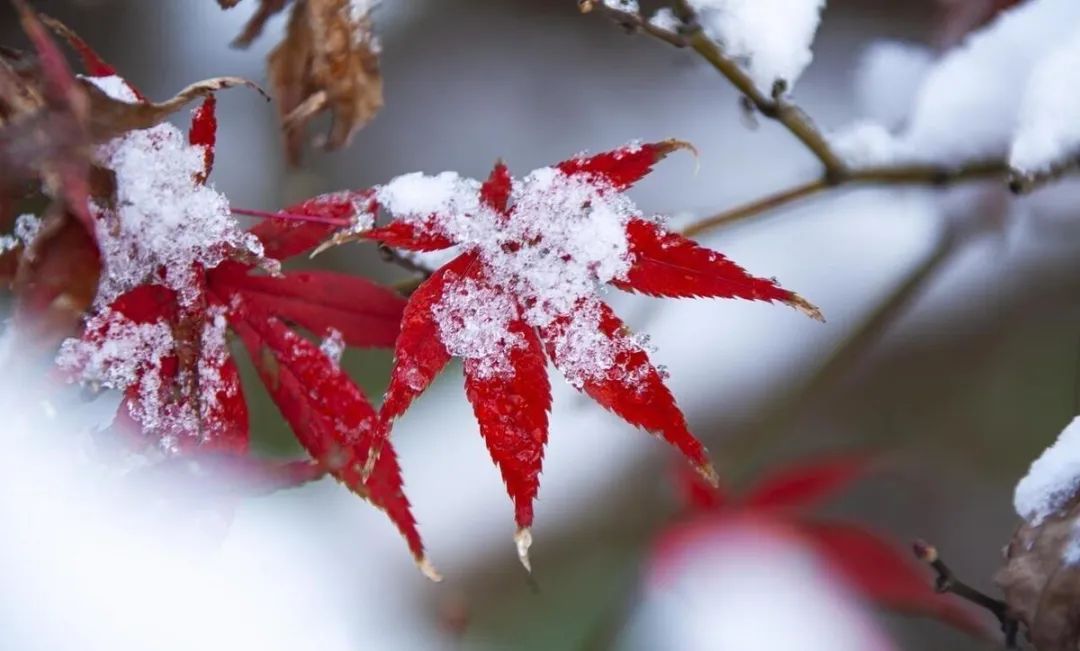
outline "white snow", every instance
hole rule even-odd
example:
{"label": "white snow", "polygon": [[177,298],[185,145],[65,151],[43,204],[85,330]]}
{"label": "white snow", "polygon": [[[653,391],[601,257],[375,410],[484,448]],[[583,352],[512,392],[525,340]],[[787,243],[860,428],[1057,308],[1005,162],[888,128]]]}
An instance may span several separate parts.
{"label": "white snow", "polygon": [[677,32],[680,26],[680,22],[670,7],[660,7],[649,20],[649,23],[655,27],[672,32]]}
{"label": "white snow", "polygon": [[1019,124],[1009,157],[1011,167],[1023,173],[1040,172],[1080,154],[1080,41],[1080,29],[1074,28],[1069,37],[1035,66],[1028,80],[1019,112]]}
{"label": "white snow", "polygon": [[111,98],[122,102],[131,103],[135,103],[139,101],[138,97],[130,85],[122,78],[113,74],[112,76],[80,76],[81,79],[92,84],[102,91]]}
{"label": "white snow", "polygon": [[872,43],[860,54],[854,77],[854,88],[860,113],[863,117],[891,128],[900,127],[910,113],[921,84],[933,64],[934,56],[929,48],[911,43],[885,40]]}
{"label": "white snow", "polygon": [[20,246],[27,247],[40,230],[42,220],[32,213],[21,214],[17,217],[11,234],[0,236],[0,254]]}
{"label": "white snow", "polygon": [[336,365],[339,365],[346,346],[342,333],[338,329],[330,328],[320,342],[320,351]]}
{"label": "white snow", "polygon": [[[177,291],[184,303],[196,296],[195,269],[197,265],[209,268],[215,266],[235,249],[260,258],[263,249],[255,237],[242,231],[231,213],[228,200],[209,185],[197,182],[196,177],[204,168],[203,148],[189,144],[184,133],[171,124],[165,123],[152,128],[129,132],[99,147],[97,155],[100,164],[114,172],[116,180],[116,204],[95,206],[96,232],[105,267],[96,303],[103,306],[122,293],[161,273],[161,283]],[[119,93],[124,86],[109,82],[112,78],[93,78],[94,82],[111,93]]]}
{"label": "white snow", "polygon": [[782,80],[791,88],[812,60],[811,44],[818,26],[825,0],[690,0],[707,35],[718,42],[726,54],[742,64],[758,88],[766,93],[770,93],[775,81]]}
{"label": "white snow", "polygon": [[634,13],[638,13],[640,8],[637,0],[603,0],[603,4],[608,7],[614,9]]}
{"label": "white snow", "polygon": [[1036,526],[1046,518],[1056,513],[1074,497],[1080,485],[1080,417],[1073,420],[1061,433],[1055,443],[1045,450],[1039,458],[1035,460],[1027,474],[1016,486],[1014,497],[1014,506],[1017,514]]}
{"label": "white snow", "polygon": [[504,358],[522,341],[506,329],[519,313],[528,325],[539,328],[553,326],[556,352],[554,360],[570,382],[580,387],[585,380],[602,377],[612,371],[617,352],[628,343],[615,343],[597,331],[599,315],[593,297],[602,285],[625,275],[631,263],[625,228],[630,218],[640,216],[630,199],[605,183],[549,167],[535,170],[523,179],[512,181],[510,216],[504,216],[479,202],[479,182],[447,171],[434,177],[413,173],[398,177],[376,190],[376,199],[394,216],[421,227],[429,224],[464,250],[478,252],[485,266],[483,283],[451,278],[436,311],[442,341],[454,355],[481,362],[477,367],[483,377],[512,371]]}
{"label": "white snow", "polygon": [[[874,150],[874,162],[919,162],[954,166],[977,160],[1004,159],[1012,148],[1016,163],[1024,169],[1046,166],[1049,159],[1080,139],[1080,131],[1068,119],[1080,112],[1080,104],[1067,93],[1078,73],[1067,62],[1077,58],[1076,34],[1080,19],[1080,4],[1072,0],[1031,0],[1000,14],[994,21],[942,56],[925,74],[905,121],[899,109],[902,102],[894,99],[890,85],[895,84],[898,99],[908,93],[912,79],[922,76],[922,57],[914,51],[872,55],[896,60],[876,72],[877,81],[861,80],[862,95],[881,94],[884,107],[870,108],[871,118],[884,124],[876,131],[856,126],[833,136],[857,164],[863,151]],[[891,146],[883,136],[890,126],[903,121],[907,127],[893,136]],[[1012,144],[1019,125],[1022,141]]]}

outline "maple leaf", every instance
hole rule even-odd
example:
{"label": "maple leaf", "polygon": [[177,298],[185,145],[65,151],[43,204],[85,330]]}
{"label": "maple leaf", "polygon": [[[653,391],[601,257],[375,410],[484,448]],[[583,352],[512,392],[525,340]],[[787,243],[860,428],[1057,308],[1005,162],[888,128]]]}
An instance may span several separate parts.
{"label": "maple leaf", "polygon": [[[370,0],[296,0],[293,4],[285,38],[268,56],[268,68],[285,132],[286,152],[291,163],[299,163],[304,126],[322,111],[329,110],[332,116],[332,125],[324,143],[327,150],[347,146],[356,132],[374,117],[383,105],[382,82],[379,63],[380,44],[374,33],[370,12],[375,3]],[[232,45],[245,48],[259,35],[268,19],[285,8],[288,0],[261,0],[258,9]],[[220,5],[227,9],[238,4],[238,0],[219,0]]]}
{"label": "maple leaf", "polygon": [[589,157],[576,157],[515,181],[501,162],[483,184],[447,172],[433,178],[417,173],[403,176],[371,191],[368,206],[373,215],[383,208],[393,216],[388,224],[354,234],[405,250],[430,251],[459,246],[459,255],[438,270],[411,295],[395,347],[395,363],[380,415],[382,433],[388,436],[390,425],[429,384],[452,357],[463,358],[467,392],[485,442],[514,502],[519,556],[527,568],[531,524],[548,430],[547,414],[551,400],[545,367],[549,358],[571,384],[629,423],[654,433],[676,447],[710,480],[716,478],[704,446],[688,431],[686,421],[643,344],[595,293],[606,283],[627,291],[667,297],[730,297],[786,303],[818,318],[820,314],[809,303],[770,280],[754,277],[722,255],[666,229],[660,221],[643,216],[622,192],[650,171],[655,163],[685,143],[668,141],[627,147]]}
{"label": "maple leaf", "polygon": [[[336,334],[353,346],[389,346],[396,337],[404,303],[399,296],[364,279],[326,271],[279,272],[278,259],[305,252],[326,236],[326,226],[273,218],[246,234],[239,232],[226,200],[208,185],[216,139],[215,100],[211,94],[195,112],[186,141],[171,124],[125,133],[102,145],[96,154],[112,174],[114,198],[92,208],[94,245],[103,252],[103,271],[93,310],[80,337],[64,342],[56,362],[77,380],[122,391],[124,397],[115,429],[149,455],[191,458],[211,468],[240,468],[248,473],[242,482],[253,490],[309,480],[319,474],[310,464],[272,464],[249,460],[250,430],[243,387],[226,338],[230,330],[238,334],[251,354],[259,375],[302,445],[319,467],[383,510],[402,533],[424,574],[439,578],[426,560],[392,448],[384,451],[372,472],[361,478],[359,464],[370,456],[375,411],[356,384],[338,368],[336,360],[293,330],[290,323],[320,335]],[[345,194],[317,198],[289,208],[284,214],[328,219],[356,216],[356,203]],[[130,102],[140,101],[126,81],[112,74],[89,79]],[[113,72],[102,64],[98,72]]]}
{"label": "maple leaf", "polygon": [[700,477],[684,471],[678,473],[679,483],[688,512],[660,533],[648,554],[647,580],[661,584],[669,582],[688,559],[728,532],[748,527],[762,535],[779,536],[812,551],[833,574],[855,592],[867,600],[896,611],[933,617],[974,635],[985,636],[987,631],[981,620],[946,597],[935,592],[920,566],[911,560],[907,553],[871,530],[857,524],[814,517],[807,513],[808,509],[842,493],[871,470],[870,459],[858,456],[842,456],[817,459],[782,468],[758,482],[743,495],[734,496],[703,482]]}

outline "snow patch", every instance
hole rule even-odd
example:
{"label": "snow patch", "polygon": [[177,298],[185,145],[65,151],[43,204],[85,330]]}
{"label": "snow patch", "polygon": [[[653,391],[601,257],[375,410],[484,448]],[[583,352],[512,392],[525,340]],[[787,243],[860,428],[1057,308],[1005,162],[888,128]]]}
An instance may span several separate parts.
{"label": "snow patch", "polygon": [[706,34],[721,45],[726,55],[739,61],[759,89],[769,94],[775,82],[782,80],[791,88],[812,60],[811,44],[818,26],[825,0],[688,0],[691,7],[695,9]]}
{"label": "snow patch", "polygon": [[1022,173],[1035,173],[1045,171],[1056,164],[1075,159],[1080,150],[1080,96],[1076,91],[1080,86],[1080,29],[1075,29],[1064,43],[1052,51],[1035,66],[1028,81],[1019,111],[1018,128],[1009,157],[1011,166]]}
{"label": "snow patch", "polygon": [[1080,485],[1080,417],[1076,417],[1062,432],[1055,443],[1045,450],[1039,458],[1034,461],[1025,477],[1017,484],[1014,495],[1014,507],[1017,513],[1033,525],[1038,525],[1049,516],[1059,512],[1075,495]]}

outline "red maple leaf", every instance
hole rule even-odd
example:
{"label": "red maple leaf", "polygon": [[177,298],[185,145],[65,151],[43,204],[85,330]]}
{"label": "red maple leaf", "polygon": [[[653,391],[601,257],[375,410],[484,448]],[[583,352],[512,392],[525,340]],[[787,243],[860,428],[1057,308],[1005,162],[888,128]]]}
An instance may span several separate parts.
{"label": "red maple leaf", "polygon": [[628,422],[656,434],[679,449],[710,481],[716,478],[704,446],[688,431],[686,421],[644,346],[596,294],[605,283],[626,291],[666,297],[730,297],[786,303],[819,318],[817,309],[771,280],[754,277],[727,258],[666,229],[660,221],[643,216],[623,193],[669,153],[686,144],[668,141],[627,147],[589,157],[576,157],[515,181],[501,162],[483,184],[448,173],[433,177],[410,173],[370,192],[369,207],[372,219],[381,208],[392,214],[391,222],[361,234],[396,248],[427,252],[459,246],[459,255],[436,271],[410,298],[395,347],[395,364],[380,415],[383,434],[453,357],[463,358],[467,398],[472,404],[483,437],[514,501],[519,554],[525,566],[548,426],[547,414],[551,401],[545,365],[549,358],[570,383]]}
{"label": "red maple leaf", "polygon": [[810,550],[834,576],[854,592],[867,600],[896,611],[938,618],[976,636],[986,636],[988,632],[985,622],[968,609],[934,590],[924,568],[913,560],[907,550],[898,547],[870,529],[853,523],[826,519],[808,514],[810,509],[847,490],[852,483],[869,474],[872,465],[866,457],[848,456],[825,458],[785,467],[765,477],[739,497],[729,495],[718,488],[706,484],[697,476],[681,470],[678,475],[688,513],[663,531],[654,542],[648,556],[647,580],[661,585],[671,581],[686,561],[731,531],[754,531],[756,535],[778,536]]}
{"label": "red maple leaf", "polygon": [[[373,471],[361,477],[362,464],[371,456],[376,413],[358,386],[338,366],[337,360],[290,327],[299,326],[318,336],[339,336],[348,346],[390,346],[397,335],[405,301],[394,292],[365,279],[329,271],[277,271],[276,261],[311,250],[344,218],[355,214],[355,205],[346,195],[327,195],[292,206],[281,214],[323,219],[331,224],[296,222],[287,218],[265,220],[251,231],[266,257],[257,260],[250,249],[226,246],[209,266],[192,255],[188,270],[148,268],[145,281],[113,297],[90,317],[81,338],[66,343],[60,359],[77,379],[98,381],[125,392],[116,427],[141,446],[163,450],[167,460],[179,456],[203,461],[205,467],[239,471],[241,483],[256,491],[312,479],[325,471],[386,512],[406,540],[421,569],[432,578],[438,578],[426,560],[416,524],[402,490],[402,479],[393,449],[385,446]],[[305,463],[259,464],[250,457],[248,411],[237,368],[225,338],[230,330],[240,337],[276,405],[319,470]],[[204,185],[211,170],[216,132],[215,104],[212,95],[195,111],[189,135],[189,145],[201,148],[201,167],[192,174],[195,185]],[[112,70],[103,64],[90,67],[104,76]],[[93,219],[107,219],[109,215],[96,210]],[[142,179],[143,186],[153,187],[154,179]],[[87,47],[83,55],[100,62]]]}

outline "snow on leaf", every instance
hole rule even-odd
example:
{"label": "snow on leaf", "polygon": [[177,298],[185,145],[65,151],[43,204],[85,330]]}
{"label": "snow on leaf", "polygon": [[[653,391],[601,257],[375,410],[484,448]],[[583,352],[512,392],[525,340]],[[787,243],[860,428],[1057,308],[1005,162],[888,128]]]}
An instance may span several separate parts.
{"label": "snow on leaf", "polygon": [[181,313],[175,292],[161,285],[142,285],[121,295],[89,319],[82,338],[66,340],[57,357],[57,365],[79,380],[122,391],[125,396],[124,408],[148,442],[157,443],[166,454],[186,453],[194,448],[245,452],[248,439],[248,413],[239,382],[239,375],[226,346],[224,311],[211,308],[192,322]]}
{"label": "snow on leaf", "polygon": [[217,129],[216,110],[216,97],[211,94],[206,96],[201,106],[194,111],[191,125],[188,136],[189,144],[193,146],[203,147],[203,171],[196,175],[196,182],[204,184],[213,168]]}
{"label": "snow on leaf", "polygon": [[404,495],[400,470],[392,446],[385,442],[369,476],[362,477],[363,466],[369,455],[377,419],[376,413],[361,391],[345,373],[314,344],[294,333],[278,320],[245,303],[242,299],[234,298],[231,304],[231,321],[257,367],[260,377],[305,450],[350,489],[384,510],[406,540],[417,562],[426,573],[431,572],[408,501]]}
{"label": "snow on leaf", "polygon": [[[148,129],[129,132],[100,147],[97,156],[100,164],[114,173],[116,184],[114,205],[95,205],[95,230],[105,269],[99,293],[99,304],[106,304],[117,296],[162,273],[161,283],[178,292],[181,302],[191,303],[197,295],[193,274],[196,267],[213,268],[236,250],[243,251],[256,258],[262,256],[262,246],[255,237],[242,231],[231,213],[227,199],[203,182],[207,171],[204,145],[190,145],[183,133],[167,122]],[[103,87],[109,78],[92,78]],[[205,138],[206,125],[200,123],[200,137]]]}
{"label": "snow on leaf", "polygon": [[[374,208],[390,213],[390,222],[360,235],[391,246],[422,250],[455,246],[463,253],[436,271],[410,298],[395,349],[395,363],[380,415],[382,436],[453,356],[464,359],[470,398],[486,441],[502,471],[517,511],[520,541],[526,540],[546,432],[546,389],[532,411],[518,415],[521,421],[506,421],[504,403],[517,401],[523,392],[521,376],[540,378],[536,340],[543,343],[543,352],[573,385],[628,422],[656,434],[680,450],[711,482],[716,479],[704,447],[691,435],[660,370],[651,363],[642,338],[634,337],[596,294],[605,284],[669,296],[741,297],[783,301],[812,313],[810,306],[771,281],[754,278],[719,255],[667,231],[659,224],[644,218],[623,191],[649,172],[656,162],[685,143],[635,144],[593,156],[578,156],[515,180],[500,162],[484,184],[447,171],[434,177],[413,172],[374,189]],[[504,460],[511,448],[518,466]]]}
{"label": "snow on leaf", "polygon": [[548,413],[551,402],[551,393],[541,344],[535,332],[520,320],[514,320],[506,329],[521,339],[521,344],[510,351],[506,364],[510,370],[509,377],[494,376],[485,368],[486,360],[479,358],[468,359],[464,365],[466,394],[472,406],[485,442],[494,461],[499,468],[508,491],[515,504],[515,519],[519,529],[527,529],[533,522],[533,502],[538,491],[543,455],[548,433]]}
{"label": "snow on leaf", "polygon": [[706,34],[721,45],[726,55],[741,62],[759,89],[770,94],[775,82],[783,80],[788,88],[792,87],[812,60],[811,46],[826,0],[689,0],[688,4],[695,9]]}

